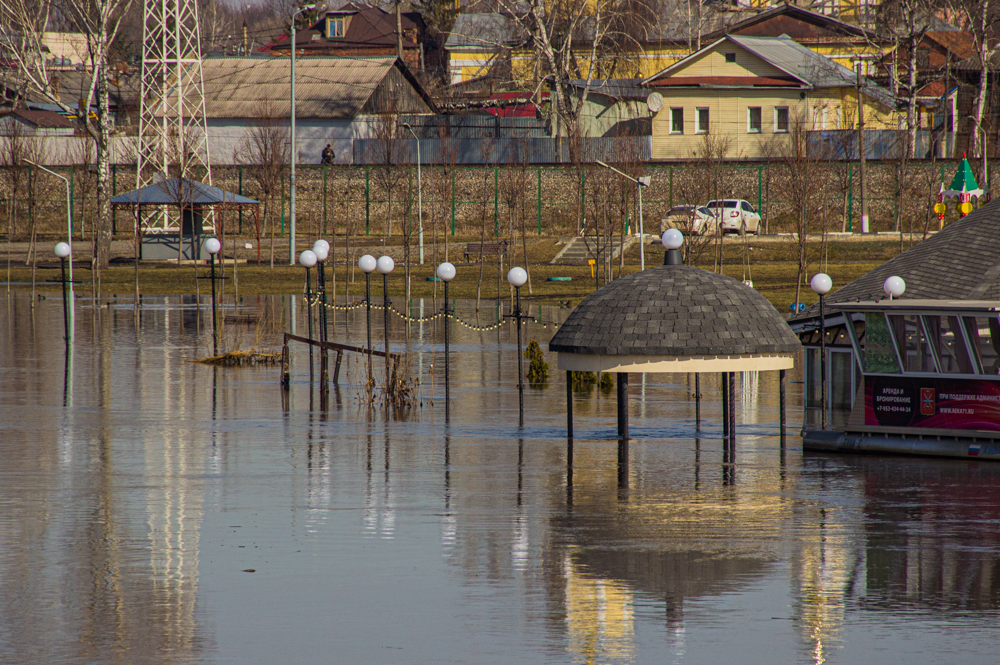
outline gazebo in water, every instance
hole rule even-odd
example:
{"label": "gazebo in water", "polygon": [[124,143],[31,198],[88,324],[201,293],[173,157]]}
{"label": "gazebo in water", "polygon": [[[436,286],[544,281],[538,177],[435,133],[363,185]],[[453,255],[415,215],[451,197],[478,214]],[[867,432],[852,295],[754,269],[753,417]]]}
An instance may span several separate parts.
{"label": "gazebo in water", "polygon": [[[127,211],[137,219],[142,231],[141,258],[148,260],[162,260],[177,259],[179,255],[185,260],[207,259],[208,255],[203,246],[204,217],[211,212],[215,212],[217,219],[228,211],[252,211],[257,232],[259,253],[259,201],[188,178],[170,178],[112,197],[111,202],[114,209]],[[155,215],[164,220],[158,227],[143,221],[152,219]],[[214,222],[210,230],[215,231]]]}
{"label": "gazebo in water", "polygon": [[[614,280],[588,296],[572,312],[549,343],[549,350],[557,353],[559,370],[616,373],[618,412],[619,470],[627,468],[628,444],[628,373],[688,373],[717,372],[723,374],[724,428],[732,439],[735,425],[733,373],[748,371],[782,371],[792,368],[802,345],[783,318],[763,295],[735,279],[681,263],[680,247],[684,238],[677,232],[663,234],[667,243],[675,248],[666,250],[664,264]],[[572,439],[572,406],[571,381],[567,374],[568,435]]]}

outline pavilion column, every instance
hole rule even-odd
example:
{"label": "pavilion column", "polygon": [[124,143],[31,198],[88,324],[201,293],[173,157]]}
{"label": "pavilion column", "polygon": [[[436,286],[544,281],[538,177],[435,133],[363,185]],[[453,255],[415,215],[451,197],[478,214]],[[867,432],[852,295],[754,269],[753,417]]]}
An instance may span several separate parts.
{"label": "pavilion column", "polygon": [[729,417],[728,430],[729,440],[731,445],[735,444],[736,435],[735,428],[735,381],[736,375],[734,371],[728,374],[728,387],[729,391],[728,398],[728,419]]}
{"label": "pavilion column", "polygon": [[722,403],[722,439],[728,438],[729,416],[729,398],[728,400],[729,390],[728,373],[724,372],[720,374],[720,387]]}
{"label": "pavilion column", "polygon": [[567,437],[572,440],[573,437],[573,405],[572,382],[572,371],[566,371],[566,398],[567,420]]}
{"label": "pavilion column", "polygon": [[628,373],[621,372],[616,374],[618,419],[618,466],[619,486],[623,487],[626,483],[628,472],[629,437],[628,414]]}

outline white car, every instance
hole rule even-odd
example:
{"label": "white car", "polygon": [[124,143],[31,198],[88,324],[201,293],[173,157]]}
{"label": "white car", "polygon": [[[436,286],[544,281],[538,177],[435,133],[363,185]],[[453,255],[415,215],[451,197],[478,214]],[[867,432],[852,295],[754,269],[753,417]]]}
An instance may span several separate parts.
{"label": "white car", "polygon": [[730,232],[757,234],[759,230],[761,218],[750,203],[745,200],[735,199],[711,200],[705,207],[713,211],[721,221],[723,233]]}
{"label": "white car", "polygon": [[678,205],[671,208],[666,217],[661,220],[661,233],[670,228],[676,228],[685,233],[689,233],[693,235],[713,235],[716,230],[716,220],[712,212],[704,206],[684,205]]}

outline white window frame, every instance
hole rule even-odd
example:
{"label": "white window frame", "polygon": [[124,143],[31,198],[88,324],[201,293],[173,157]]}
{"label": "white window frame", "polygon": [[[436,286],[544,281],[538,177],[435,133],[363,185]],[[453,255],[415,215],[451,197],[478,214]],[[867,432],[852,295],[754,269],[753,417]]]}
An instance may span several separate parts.
{"label": "white window frame", "polygon": [[[753,107],[747,106],[747,134],[762,134],[762,107]],[[753,128],[751,123],[752,117],[752,110],[756,109],[759,113],[759,126],[755,129]]]}
{"label": "white window frame", "polygon": [[[711,126],[711,118],[710,107],[696,107],[695,112],[695,122],[696,126],[695,131],[696,134],[709,134]],[[701,122],[701,114],[702,110],[708,114],[708,120],[707,127],[702,127]]]}
{"label": "white window frame", "polygon": [[[675,135],[684,135],[684,107],[670,107],[670,122],[669,133]],[[681,116],[680,119],[681,120],[680,124],[681,128],[679,131],[674,129],[674,115],[675,111],[679,111]]]}
{"label": "white window frame", "polygon": [[[344,38],[346,31],[346,18],[338,17],[340,18],[330,18],[328,21],[328,32],[329,38],[340,39]],[[341,34],[337,35],[334,28],[339,23],[341,30]]]}
{"label": "white window frame", "polygon": [[[778,106],[774,108],[774,133],[779,134],[789,133],[790,117],[789,106]],[[784,111],[786,115],[785,122],[785,128],[783,129],[779,128],[778,120],[780,111]]]}

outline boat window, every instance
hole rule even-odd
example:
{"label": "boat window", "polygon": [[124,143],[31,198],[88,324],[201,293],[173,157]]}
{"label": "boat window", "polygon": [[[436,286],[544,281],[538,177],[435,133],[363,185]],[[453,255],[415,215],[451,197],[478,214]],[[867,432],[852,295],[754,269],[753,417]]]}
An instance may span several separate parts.
{"label": "boat window", "polygon": [[959,326],[959,318],[955,316],[946,316],[935,315],[923,317],[926,334],[937,352],[941,371],[945,373],[976,374]]}
{"label": "boat window", "polygon": [[831,408],[837,410],[849,410],[852,406],[852,354],[840,351],[830,352],[830,390]]}
{"label": "boat window", "polygon": [[806,391],[806,407],[820,407],[822,402],[821,397],[821,373],[820,348],[805,348],[806,371],[805,375]]}
{"label": "boat window", "polygon": [[988,317],[974,317],[968,316],[964,319],[973,357],[978,364],[984,374],[996,375],[1000,373],[1000,322],[996,316]]}
{"label": "boat window", "polygon": [[867,312],[865,316],[865,332],[863,345],[864,355],[864,373],[888,373],[895,374],[900,372],[894,346],[884,314],[880,312]]}
{"label": "boat window", "polygon": [[926,340],[918,317],[914,315],[890,315],[889,317],[904,366],[904,371],[908,373],[936,373],[936,368],[931,350]]}

